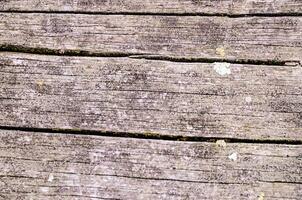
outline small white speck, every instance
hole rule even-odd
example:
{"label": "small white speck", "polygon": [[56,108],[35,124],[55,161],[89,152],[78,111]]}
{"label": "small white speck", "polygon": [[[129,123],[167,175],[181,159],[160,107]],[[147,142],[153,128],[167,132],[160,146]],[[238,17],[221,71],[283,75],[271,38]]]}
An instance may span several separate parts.
{"label": "small white speck", "polygon": [[225,49],[222,47],[216,49],[216,53],[222,57],[225,57]]}
{"label": "small white speck", "polygon": [[230,158],[228,159],[235,161],[237,160],[237,153],[233,153],[227,157]]}
{"label": "small white speck", "polygon": [[51,182],[53,181],[54,177],[51,173],[48,178],[48,181]]}
{"label": "small white speck", "polygon": [[27,136],[25,136],[20,138],[19,137],[18,141],[24,141],[22,142],[26,141],[24,142],[30,142],[32,140],[31,137]]}
{"label": "small white speck", "polygon": [[218,147],[223,147],[224,149],[227,145],[225,141],[223,140],[218,140],[217,139],[216,144]]}
{"label": "small white speck", "polygon": [[250,103],[252,100],[253,99],[249,96],[245,98],[245,101],[248,103]]}
{"label": "small white speck", "polygon": [[20,59],[14,59],[13,61],[14,65],[18,66],[16,65],[22,65],[23,63],[24,62]]}
{"label": "small white speck", "polygon": [[265,196],[264,192],[261,192],[259,196],[258,200],[264,200],[264,196]]}
{"label": "small white speck", "polygon": [[43,193],[48,193],[49,189],[48,187],[40,187],[40,191]]}
{"label": "small white speck", "polygon": [[193,130],[193,127],[191,125],[187,125],[187,129],[189,130]]}
{"label": "small white speck", "polygon": [[24,139],[26,142],[30,142],[31,140],[31,138],[27,136],[25,136]]}
{"label": "small white speck", "polygon": [[219,75],[223,75],[222,76],[231,74],[230,63],[214,63],[214,69]]}

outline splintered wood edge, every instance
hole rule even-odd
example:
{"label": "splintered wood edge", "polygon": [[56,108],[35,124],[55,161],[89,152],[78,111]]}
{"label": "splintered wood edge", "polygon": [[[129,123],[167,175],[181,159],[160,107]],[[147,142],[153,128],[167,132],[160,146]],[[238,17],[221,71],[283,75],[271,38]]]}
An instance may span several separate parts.
{"label": "splintered wood edge", "polygon": [[264,140],[278,140],[301,141],[301,114],[302,110],[301,103],[302,68],[298,66],[287,66],[241,65],[226,63],[179,63],[163,61],[123,58],[103,58],[54,56],[0,52],[1,78],[1,86],[0,123],[6,126],[51,129],[91,130],[103,132],[115,132],[127,135],[132,133],[150,136],[164,135],[169,136],[229,138]]}

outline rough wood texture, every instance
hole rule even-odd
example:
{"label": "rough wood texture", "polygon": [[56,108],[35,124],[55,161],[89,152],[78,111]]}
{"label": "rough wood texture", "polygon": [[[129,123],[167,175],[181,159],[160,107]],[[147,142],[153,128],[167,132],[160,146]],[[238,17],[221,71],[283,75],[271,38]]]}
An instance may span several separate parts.
{"label": "rough wood texture", "polygon": [[114,13],[119,12],[142,13],[185,13],[218,14],[263,14],[296,13],[302,13],[302,1],[298,0],[219,0],[173,0],[101,0],[103,1],[97,0],[57,1],[49,0],[6,0],[1,1],[0,10],[3,11],[11,10],[24,11],[61,11],[84,12],[105,12]]}
{"label": "rough wood texture", "polygon": [[[0,199],[71,199],[197,199],[263,200],[270,199],[302,199],[302,144],[302,107],[302,0],[296,0],[121,0],[0,0],[0,51],[16,51],[24,53],[0,52]],[[134,136],[147,138],[168,139],[172,141],[112,137],[117,136]],[[102,134],[107,136],[72,135],[66,133],[85,134]],[[193,139],[200,142],[175,141],[179,138],[183,140]],[[219,139],[216,143],[200,141],[212,141]]]}
{"label": "rough wood texture", "polygon": [[278,60],[301,61],[302,57],[302,18],[298,17],[275,17],[271,18],[263,17],[241,18],[185,16],[145,16],[123,15],[86,15],[64,14],[18,14],[2,13],[0,16],[0,46],[4,44],[19,45],[35,48],[44,48],[64,50],[74,50],[78,51],[83,50],[95,53],[115,53],[148,54],[175,57],[217,59],[241,59],[246,60],[250,59],[259,60]]}
{"label": "rough wood texture", "polygon": [[184,63],[126,58],[103,58],[81,57],[51,56],[1,52],[0,57],[0,125],[40,128],[72,128],[89,129],[106,131],[131,132],[146,134],[154,133],[170,135],[263,139],[279,139],[302,140],[302,68],[298,66],[241,65],[224,63]]}
{"label": "rough wood texture", "polygon": [[250,144],[228,144],[224,147],[213,143],[199,143],[164,141],[118,138],[68,135],[8,131],[0,130],[0,192],[0,196],[4,199],[152,199],[291,199],[301,200],[302,196],[302,146],[296,145]]}

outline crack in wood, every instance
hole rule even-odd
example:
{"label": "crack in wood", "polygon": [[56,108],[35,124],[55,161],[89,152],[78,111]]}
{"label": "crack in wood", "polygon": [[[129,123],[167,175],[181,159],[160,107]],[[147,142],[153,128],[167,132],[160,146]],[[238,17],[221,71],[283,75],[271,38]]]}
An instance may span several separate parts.
{"label": "crack in wood", "polygon": [[219,13],[215,13],[193,12],[173,12],[169,13],[157,12],[112,12],[108,11],[108,12],[86,11],[52,11],[32,10],[28,11],[22,10],[2,10],[0,13],[22,13],[27,14],[25,13],[32,14],[67,14],[88,15],[125,15],[146,16],[194,16],[215,17],[219,17],[238,18],[259,17],[301,17],[302,13],[298,12],[294,12],[288,13],[284,12],[274,13],[254,13],[238,14],[222,13],[224,12]]}
{"label": "crack in wood", "polygon": [[191,63],[206,63],[225,62],[233,64],[242,64],[261,65],[265,65],[284,66],[288,65],[289,62],[291,66],[300,64],[300,62],[296,60],[262,60],[240,59],[207,58],[189,57],[174,57],[170,56],[154,55],[139,53],[129,53],[111,52],[107,52],[97,53],[88,51],[80,50],[65,50],[42,48],[34,48],[17,45],[4,44],[0,46],[0,52],[14,52],[32,54],[45,55],[68,56],[73,57],[71,56],[84,57],[127,57],[133,59],[161,60],[164,61],[176,62]]}
{"label": "crack in wood", "polygon": [[184,136],[180,135],[178,136],[158,134],[156,133],[145,133],[123,132],[101,131],[95,130],[77,129],[45,128],[23,127],[0,126],[0,130],[11,130],[29,132],[45,133],[68,134],[98,136],[128,138],[144,139],[157,140],[183,141],[198,142],[211,142],[213,143],[219,140],[223,140],[229,143],[243,143],[266,144],[276,144],[297,145],[302,145],[302,140],[277,139],[251,139],[239,138],[217,137],[210,137],[188,136]]}

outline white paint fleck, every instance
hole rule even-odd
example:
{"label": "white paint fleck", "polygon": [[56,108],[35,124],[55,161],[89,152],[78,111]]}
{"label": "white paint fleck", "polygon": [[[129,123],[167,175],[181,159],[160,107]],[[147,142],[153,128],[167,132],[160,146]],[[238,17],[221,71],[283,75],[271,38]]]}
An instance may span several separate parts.
{"label": "white paint fleck", "polygon": [[233,153],[227,157],[231,160],[236,161],[238,157],[236,152],[234,153]]}
{"label": "white paint fleck", "polygon": [[215,64],[214,62],[214,67],[213,67],[216,72],[220,75],[222,75],[222,76],[231,74],[230,63],[220,63],[216,62]]}
{"label": "white paint fleck", "polygon": [[248,103],[251,103],[252,99],[250,96],[246,96],[248,97],[245,97],[245,101]]}
{"label": "white paint fleck", "polygon": [[54,178],[53,174],[50,174],[48,178],[48,181],[51,182],[52,182]]}

